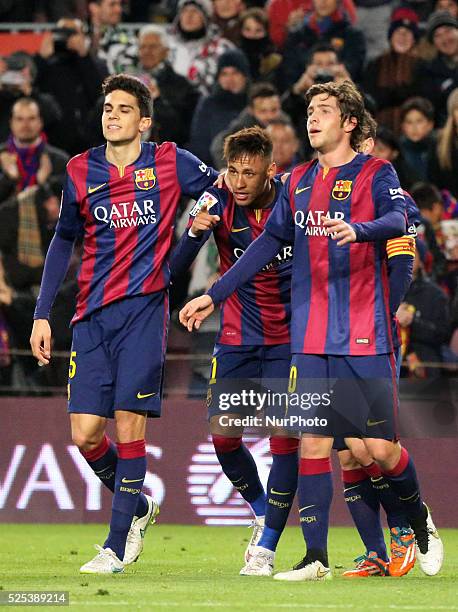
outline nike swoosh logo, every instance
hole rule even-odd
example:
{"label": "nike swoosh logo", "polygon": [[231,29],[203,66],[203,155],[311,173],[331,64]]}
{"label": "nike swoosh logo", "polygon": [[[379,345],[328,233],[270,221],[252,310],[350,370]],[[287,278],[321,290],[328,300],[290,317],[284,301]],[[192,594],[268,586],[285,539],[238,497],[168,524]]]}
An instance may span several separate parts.
{"label": "nike swoosh logo", "polygon": [[127,484],[137,482],[139,482],[143,480],[143,478],[135,479],[128,479],[124,477],[121,482]]}
{"label": "nike swoosh logo", "polygon": [[105,468],[99,471],[97,471],[93,472],[97,475],[101,474],[105,472],[110,469],[112,469],[112,466],[109,466]]}
{"label": "nike swoosh logo", "polygon": [[375,421],[373,421],[369,419],[367,421],[367,426],[370,427],[378,425],[386,422],[386,418],[385,420]]}
{"label": "nike swoosh logo", "polygon": [[141,399],[149,397],[156,395],[156,393],[141,394],[139,391],[137,394],[137,399]]}
{"label": "nike swoosh logo", "polygon": [[100,189],[106,185],[107,185],[107,183],[103,183],[103,184],[94,187],[90,186],[88,189],[88,194],[91,194],[96,191]]}
{"label": "nike swoosh logo", "polygon": [[250,229],[248,225],[247,227],[240,228],[236,228],[232,227],[231,230],[232,233],[236,233]]}
{"label": "nike swoosh logo", "polygon": [[330,571],[329,569],[324,571],[320,568],[318,568],[317,573],[318,574],[316,574],[318,578],[323,578],[328,575]]}
{"label": "nike swoosh logo", "polygon": [[270,491],[272,495],[289,495],[292,493],[290,492],[281,492],[275,491],[272,487]]}
{"label": "nike swoosh logo", "polygon": [[313,505],[309,505],[299,509],[299,512],[303,512],[301,511],[311,508],[315,506],[315,504],[311,504]]}
{"label": "nike swoosh logo", "polygon": [[306,186],[308,187],[300,188],[296,188],[295,193],[297,195],[309,189],[311,189],[311,186]]}
{"label": "nike swoosh logo", "polygon": [[351,490],[359,487],[361,485],[357,485],[347,488],[344,489],[344,493]]}

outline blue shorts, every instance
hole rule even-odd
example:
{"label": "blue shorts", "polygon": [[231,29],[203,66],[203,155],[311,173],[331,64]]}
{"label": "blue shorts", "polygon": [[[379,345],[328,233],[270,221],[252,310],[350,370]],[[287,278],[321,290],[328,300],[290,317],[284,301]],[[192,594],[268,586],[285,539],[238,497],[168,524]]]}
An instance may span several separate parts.
{"label": "blue shorts", "polygon": [[256,406],[250,405],[235,405],[231,403],[230,409],[222,411],[219,399],[223,393],[240,393],[251,390],[263,392],[268,388],[285,392],[287,387],[291,359],[290,344],[254,346],[236,346],[221,344],[216,344],[213,353],[207,397],[208,418],[225,412],[233,414],[248,415],[256,412]]}
{"label": "blue shorts", "polygon": [[68,384],[68,412],[73,413],[83,413],[112,418],[115,410],[147,412],[148,416],[159,417],[161,412],[162,380],[168,325],[168,297],[163,291],[146,295],[126,298],[110,304],[93,313],[88,318],[74,324]]}
{"label": "blue shorts", "polygon": [[[398,390],[402,360],[401,347],[397,347],[394,352],[394,356],[396,364],[396,380],[397,388]],[[333,449],[337,451],[348,450],[348,446],[346,444],[343,436],[335,436],[333,445]],[[360,435],[356,437],[361,437]],[[397,438],[395,436],[393,439]]]}
{"label": "blue shorts", "polygon": [[398,438],[398,389],[396,373],[396,362],[393,354],[386,354],[371,356],[347,356],[295,354],[292,357],[289,388],[290,394],[289,406],[290,413],[294,404],[291,393],[314,400],[307,403],[307,408],[301,412],[307,422],[306,426],[300,427],[303,433],[335,437],[372,437],[392,440]]}

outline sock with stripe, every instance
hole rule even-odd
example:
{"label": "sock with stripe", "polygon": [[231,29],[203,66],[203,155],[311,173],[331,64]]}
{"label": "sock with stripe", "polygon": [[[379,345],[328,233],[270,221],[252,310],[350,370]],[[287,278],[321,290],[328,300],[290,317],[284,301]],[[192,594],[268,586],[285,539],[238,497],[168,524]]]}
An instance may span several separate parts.
{"label": "sock with stripe", "polygon": [[266,494],[259,478],[258,469],[251,453],[242,442],[242,438],[230,438],[226,436],[220,436],[213,433],[212,438],[215,451],[223,471],[246,502],[250,504],[251,508],[256,516],[264,516],[266,512]]}
{"label": "sock with stripe", "polygon": [[409,521],[405,513],[404,508],[397,495],[390,486],[386,479],[383,475],[379,466],[375,462],[362,468],[366,474],[370,476],[370,482],[387,516],[387,522],[390,529],[394,527],[405,528],[410,528]]}
{"label": "sock with stripe", "polygon": [[[96,475],[111,492],[114,492],[115,484],[115,476],[118,459],[118,455],[115,444],[105,434],[102,440],[98,447],[90,451],[84,451],[80,449],[80,452]],[[135,514],[140,517],[144,516],[148,510],[148,504],[144,494],[142,492],[139,497]]]}
{"label": "sock with stripe", "polygon": [[124,557],[126,541],[132,520],[136,512],[138,500],[143,484],[146,471],[146,462],[145,439],[126,443],[117,443],[118,457],[115,479],[115,488],[113,498],[109,535],[104,544],[104,548],[111,548],[122,561]]}
{"label": "sock with stripe", "polygon": [[343,489],[345,501],[360,536],[366,548],[366,553],[373,551],[377,552],[377,556],[387,562],[388,559],[380,517],[380,504],[378,496],[372,485],[370,478],[363,469],[359,468],[358,469],[342,470]]}
{"label": "sock with stripe", "polygon": [[382,472],[386,480],[398,497],[402,504],[405,514],[410,521],[424,516],[425,508],[420,493],[420,489],[414,464],[406,449],[402,447],[400,458],[398,464],[391,470]]}
{"label": "sock with stripe", "polygon": [[270,439],[270,448],[272,456],[272,465],[267,484],[267,498],[264,530],[258,545],[275,552],[279,540],[287,521],[297,488],[298,470],[298,454],[299,440],[295,438],[290,438],[273,435]]}
{"label": "sock with stripe", "polygon": [[302,531],[307,547],[307,561],[319,560],[328,568],[327,541],[329,522],[329,512],[333,494],[332,471],[330,458],[309,459],[301,457],[299,467],[298,490],[299,514]]}

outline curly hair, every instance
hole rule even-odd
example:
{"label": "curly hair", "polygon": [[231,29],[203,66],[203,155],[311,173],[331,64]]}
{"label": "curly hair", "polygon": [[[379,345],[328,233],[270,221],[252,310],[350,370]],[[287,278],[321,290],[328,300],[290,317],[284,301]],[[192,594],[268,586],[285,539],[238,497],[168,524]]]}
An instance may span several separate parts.
{"label": "curly hair", "polygon": [[306,106],[308,107],[313,97],[323,94],[336,98],[339,109],[341,113],[341,126],[347,120],[352,118],[356,119],[357,123],[351,133],[350,144],[353,149],[357,150],[362,142],[366,137],[363,130],[365,109],[363,97],[353,82],[347,80],[340,84],[332,82],[312,85],[305,94],[305,98]]}
{"label": "curly hair", "polygon": [[149,90],[145,84],[136,77],[123,73],[107,76],[102,85],[102,90],[105,97],[110,93],[116,90],[120,90],[128,93],[134,96],[137,100],[141,117],[151,117],[152,111],[152,99]]}

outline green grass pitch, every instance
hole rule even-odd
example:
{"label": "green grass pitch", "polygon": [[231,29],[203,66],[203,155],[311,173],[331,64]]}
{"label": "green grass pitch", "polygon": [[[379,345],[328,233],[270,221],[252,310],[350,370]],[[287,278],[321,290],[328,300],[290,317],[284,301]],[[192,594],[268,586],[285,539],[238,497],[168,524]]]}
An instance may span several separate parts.
{"label": "green grass pitch", "polygon": [[[351,567],[353,558],[361,552],[361,544],[354,529],[336,527],[330,531],[329,550],[334,580],[320,583],[280,583],[268,578],[240,577],[238,572],[242,565],[243,554],[250,531],[244,528],[231,528],[154,525],[148,531],[143,555],[137,563],[127,568],[124,574],[105,576],[79,575],[78,568],[95,554],[92,544],[103,542],[107,526],[97,525],[1,525],[2,543],[0,555],[0,590],[65,590],[70,592],[70,610],[124,610],[242,610],[263,612],[272,610],[345,611],[397,610],[401,611],[436,610],[451,612],[458,609],[457,589],[458,563],[458,530],[442,529],[441,533],[445,546],[446,558],[442,572],[437,577],[426,577],[417,566],[409,575],[402,578],[376,578],[350,581],[341,577],[342,567]],[[287,528],[277,552],[276,571],[288,569],[303,556],[303,543],[299,528]]]}

